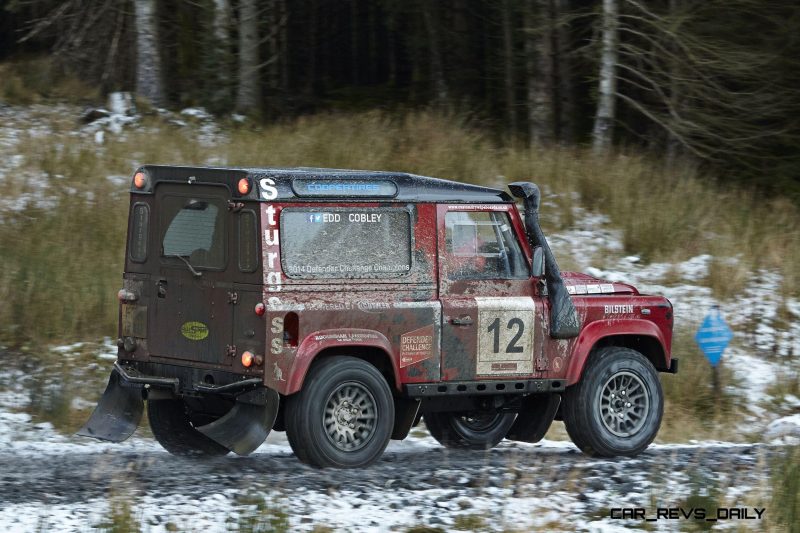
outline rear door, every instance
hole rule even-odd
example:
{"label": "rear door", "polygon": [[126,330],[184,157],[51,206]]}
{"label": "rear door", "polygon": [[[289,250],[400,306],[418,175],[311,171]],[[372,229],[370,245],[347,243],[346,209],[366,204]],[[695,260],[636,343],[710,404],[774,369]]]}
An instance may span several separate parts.
{"label": "rear door", "polygon": [[537,358],[541,359],[543,343],[543,303],[531,278],[527,250],[517,237],[520,221],[509,205],[463,206],[439,206],[440,298],[442,302],[442,371],[444,380],[510,379],[534,376],[537,369]]}
{"label": "rear door", "polygon": [[232,282],[238,270],[229,245],[234,224],[228,208],[229,194],[227,187],[202,185],[160,184],[155,190],[156,220],[155,236],[159,251],[157,275],[154,280],[156,286],[155,305],[151,306],[149,347],[152,356],[227,366],[234,360],[227,350],[232,344],[233,305],[237,298]]}

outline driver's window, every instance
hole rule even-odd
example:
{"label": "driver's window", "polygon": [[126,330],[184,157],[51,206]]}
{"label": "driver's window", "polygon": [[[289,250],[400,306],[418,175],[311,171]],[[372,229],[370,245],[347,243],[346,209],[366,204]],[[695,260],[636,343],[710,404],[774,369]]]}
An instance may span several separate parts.
{"label": "driver's window", "polygon": [[446,214],[445,220],[446,230],[447,271],[449,279],[515,279],[528,277],[528,268],[510,222],[507,213],[494,211],[451,211]]}

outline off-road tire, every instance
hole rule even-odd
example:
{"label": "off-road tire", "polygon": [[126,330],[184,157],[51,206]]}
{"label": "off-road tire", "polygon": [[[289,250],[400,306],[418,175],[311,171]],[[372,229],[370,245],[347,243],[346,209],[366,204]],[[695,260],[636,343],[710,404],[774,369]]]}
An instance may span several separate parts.
{"label": "off-road tire", "polygon": [[151,400],[146,402],[149,425],[154,436],[164,449],[173,455],[202,457],[223,456],[229,453],[228,449],[195,429],[191,422],[190,415],[184,402],[180,400]]}
{"label": "off-road tire", "polygon": [[[562,406],[563,420],[570,438],[585,454],[596,457],[635,456],[644,451],[654,439],[659,429],[663,413],[663,394],[657,371],[651,362],[637,351],[622,347],[604,347],[590,356],[579,382],[565,390]],[[613,429],[617,421],[614,412],[618,406],[623,426]],[[636,398],[629,407],[625,404],[632,397]],[[636,395],[641,390],[643,396]],[[614,399],[609,400],[615,391]]]}
{"label": "off-road tire", "polygon": [[[287,398],[285,416],[286,434],[293,451],[300,461],[317,467],[356,468],[367,466],[378,460],[388,444],[394,425],[394,403],[391,390],[386,380],[376,367],[363,360],[347,356],[337,356],[324,359],[313,365],[305,380],[301,391]],[[352,423],[354,427],[351,431],[344,422]]]}
{"label": "off-road tire", "polygon": [[492,448],[503,440],[514,423],[516,417],[516,413],[467,413],[445,412],[424,412],[423,418],[430,433],[439,443],[446,447],[463,449],[484,450]]}

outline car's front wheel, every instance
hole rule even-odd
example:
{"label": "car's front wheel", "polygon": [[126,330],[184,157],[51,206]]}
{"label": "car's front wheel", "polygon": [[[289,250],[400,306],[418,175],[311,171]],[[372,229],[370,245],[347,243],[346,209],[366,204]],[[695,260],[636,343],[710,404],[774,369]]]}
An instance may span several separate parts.
{"label": "car's front wheel", "polygon": [[565,391],[562,409],[564,423],[573,442],[587,455],[606,457],[638,455],[653,441],[659,429],[663,412],[663,393],[656,369],[641,353],[625,347],[605,347],[593,354],[587,363],[580,381]]}
{"label": "car's front wheel", "polygon": [[386,380],[376,367],[355,357],[338,356],[322,360],[312,367],[300,392],[288,397],[286,405],[285,420],[287,437],[296,456],[303,462],[320,467],[353,468],[366,466],[375,462],[385,450],[391,436],[394,422],[394,404],[391,391]]}
{"label": "car's front wheel", "polygon": [[444,446],[453,448],[480,449],[484,450],[492,448],[504,439],[515,420],[516,414],[493,411],[481,412],[476,411],[463,413],[447,412],[425,412],[423,416],[426,426],[433,437]]}

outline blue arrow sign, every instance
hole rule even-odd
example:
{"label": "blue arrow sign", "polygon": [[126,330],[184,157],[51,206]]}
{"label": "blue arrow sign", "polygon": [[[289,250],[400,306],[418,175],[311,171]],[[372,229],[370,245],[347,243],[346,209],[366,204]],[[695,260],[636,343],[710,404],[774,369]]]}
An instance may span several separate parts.
{"label": "blue arrow sign", "polygon": [[733,332],[722,317],[717,306],[714,306],[704,320],[696,334],[695,339],[698,345],[712,366],[716,367],[720,360],[724,351],[733,337]]}

